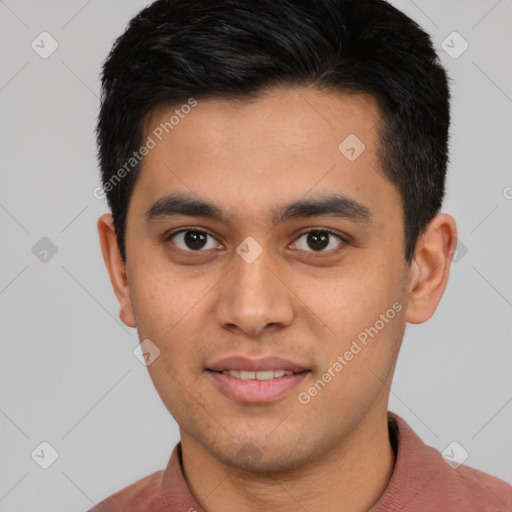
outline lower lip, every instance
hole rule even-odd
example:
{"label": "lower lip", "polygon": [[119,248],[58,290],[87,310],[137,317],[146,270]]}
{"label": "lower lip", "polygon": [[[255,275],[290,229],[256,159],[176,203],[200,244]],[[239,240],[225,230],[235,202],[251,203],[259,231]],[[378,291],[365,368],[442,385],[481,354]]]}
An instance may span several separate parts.
{"label": "lower lip", "polygon": [[234,400],[254,403],[269,402],[278,398],[288,391],[299,385],[306,377],[309,373],[309,370],[291,375],[261,381],[257,380],[244,380],[217,372],[208,370],[208,372],[226,396]]}

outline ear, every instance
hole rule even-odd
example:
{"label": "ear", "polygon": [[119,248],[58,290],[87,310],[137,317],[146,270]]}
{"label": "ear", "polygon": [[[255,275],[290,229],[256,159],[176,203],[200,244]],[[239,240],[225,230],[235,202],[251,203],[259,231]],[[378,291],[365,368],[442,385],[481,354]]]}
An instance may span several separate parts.
{"label": "ear", "polygon": [[441,299],[447,285],[451,263],[457,244],[457,230],[455,220],[449,214],[439,214],[431,220],[425,232],[417,241],[415,255],[410,267],[407,310],[406,315],[406,322],[417,324],[425,322],[432,317]]}
{"label": "ear", "polygon": [[104,214],[98,219],[97,226],[103,258],[109,274],[111,283],[115,294],[120,304],[120,318],[123,323],[130,327],[136,327],[135,316],[132,307],[126,270],[126,266],[122,259],[118,245],[112,216],[109,214]]}

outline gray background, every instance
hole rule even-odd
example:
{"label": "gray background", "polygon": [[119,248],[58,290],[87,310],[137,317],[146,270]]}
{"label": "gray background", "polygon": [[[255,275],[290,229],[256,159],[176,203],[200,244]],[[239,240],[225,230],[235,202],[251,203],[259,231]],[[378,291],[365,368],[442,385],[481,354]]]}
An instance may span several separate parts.
{"label": "gray background", "polygon": [[[132,354],[138,342],[136,332],[119,322],[117,305],[101,256],[95,224],[99,215],[107,211],[106,203],[93,198],[93,189],[99,185],[93,130],[98,109],[99,69],[113,42],[129,21],[147,2],[132,0],[78,0],[56,1],[0,0],[0,103],[1,107],[0,272],[1,344],[0,377],[0,511],[84,511],[103,498],[151,472],[164,468],[178,437],[177,426],[160,401],[145,368]],[[511,159],[512,127],[512,76],[510,60],[512,0],[449,1],[393,1],[430,33],[453,82],[451,161],[444,210],[456,218],[463,247],[459,249],[446,293],[433,319],[424,325],[408,325],[391,394],[390,409],[403,416],[426,442],[441,450],[455,440],[470,453],[466,463],[512,482],[511,290],[512,190]],[[43,440],[50,443],[60,455],[46,471],[34,462],[30,454]],[[60,46],[48,59],[42,59],[30,46],[42,31],[48,31]],[[469,48],[457,58],[450,57],[440,45],[455,30],[469,43]],[[45,242],[38,242],[45,236],[58,248],[41,262]],[[461,50],[460,41],[454,41],[453,51]]]}

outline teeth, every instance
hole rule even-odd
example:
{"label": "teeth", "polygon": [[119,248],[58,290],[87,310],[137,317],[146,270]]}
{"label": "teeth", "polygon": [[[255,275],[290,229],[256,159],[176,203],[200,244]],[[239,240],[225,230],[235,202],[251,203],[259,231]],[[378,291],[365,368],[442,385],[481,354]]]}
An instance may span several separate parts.
{"label": "teeth", "polygon": [[236,378],[240,378],[242,380],[268,380],[285,376],[292,375],[293,372],[280,369],[275,370],[256,371],[232,370],[228,370],[221,372],[225,375],[229,375]]}
{"label": "teeth", "polygon": [[272,370],[268,370],[266,371],[262,371],[254,372],[257,380],[269,380],[273,378],[274,378],[274,371]]}

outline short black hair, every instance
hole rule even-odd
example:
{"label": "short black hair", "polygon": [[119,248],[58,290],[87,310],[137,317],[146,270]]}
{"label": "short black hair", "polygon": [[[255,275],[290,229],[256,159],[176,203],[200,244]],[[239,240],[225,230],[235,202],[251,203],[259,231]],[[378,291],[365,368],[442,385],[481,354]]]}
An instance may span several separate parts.
{"label": "short black hair", "polygon": [[271,88],[306,86],[334,92],[371,94],[377,101],[381,115],[378,156],[384,174],[400,193],[404,215],[405,260],[410,262],[414,256],[416,241],[442,206],[448,157],[449,104],[450,98],[447,75],[440,63],[429,36],[411,19],[384,0],[157,0],[134,17],[123,34],[116,40],[102,68],[101,104],[96,131],[103,189],[112,213],[121,257],[126,261],[125,232],[128,206],[141,166],[132,156],[141,148],[143,119],[155,107],[161,105],[177,105],[201,99],[256,99]]}

